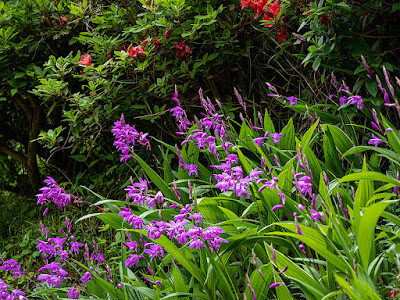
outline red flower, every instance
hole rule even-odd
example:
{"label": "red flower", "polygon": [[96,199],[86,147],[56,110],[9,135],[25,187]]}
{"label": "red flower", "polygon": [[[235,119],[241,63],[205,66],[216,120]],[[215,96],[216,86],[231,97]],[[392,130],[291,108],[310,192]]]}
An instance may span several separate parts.
{"label": "red flower", "polygon": [[263,18],[262,19],[262,20],[267,21],[269,22],[265,24],[264,27],[272,27],[273,25],[273,17],[270,12],[266,12]]}
{"label": "red flower", "polygon": [[143,52],[145,51],[144,47],[141,46],[141,45],[134,47],[133,48],[132,44],[131,44],[128,50],[128,57],[132,57],[141,56],[145,57],[146,56]]}
{"label": "red flower", "polygon": [[161,43],[160,39],[156,39],[158,40],[153,41],[153,43],[155,47],[155,49],[159,48],[160,47],[160,43]]}
{"label": "red flower", "polygon": [[329,22],[325,15],[321,15],[320,18],[321,22],[327,27],[329,24]]}
{"label": "red flower", "polygon": [[252,1],[251,3],[251,0],[241,0],[241,6],[242,10],[246,7],[251,5]]}
{"label": "red flower", "polygon": [[87,66],[91,65],[91,56],[88,54],[84,54],[86,55],[81,55],[81,61],[77,62],[80,64],[86,65]]}
{"label": "red flower", "polygon": [[275,16],[277,16],[282,9],[277,1],[272,2],[274,3],[270,3],[267,5],[271,13]]}
{"label": "red flower", "polygon": [[177,49],[176,56],[181,57],[183,57],[185,54],[185,52],[189,54],[192,54],[192,51],[181,39],[179,44],[174,46]]}
{"label": "red flower", "polygon": [[60,25],[67,24],[68,23],[68,19],[65,17],[60,17],[59,21],[60,23]]}
{"label": "red flower", "polygon": [[168,30],[169,29],[167,29],[164,34],[164,35],[168,41],[169,37],[170,39],[170,34]]}
{"label": "red flower", "polygon": [[265,7],[268,0],[255,0],[252,4],[251,2],[251,7],[255,10],[254,19],[257,19],[261,14],[266,12],[266,8]]}
{"label": "red flower", "polygon": [[283,28],[279,28],[281,29],[278,29],[277,34],[278,32],[278,43],[281,43],[282,41],[287,39],[288,38],[284,29]]}

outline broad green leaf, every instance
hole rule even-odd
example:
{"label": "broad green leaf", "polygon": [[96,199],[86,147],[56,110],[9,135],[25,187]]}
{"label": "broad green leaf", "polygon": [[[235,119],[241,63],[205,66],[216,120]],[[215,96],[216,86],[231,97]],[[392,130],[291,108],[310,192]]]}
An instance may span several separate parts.
{"label": "broad green leaf", "polygon": [[346,280],[344,276],[337,274],[335,274],[335,278],[337,282],[342,288],[350,298],[350,299],[355,300],[363,300],[353,289],[349,283]]}
{"label": "broad green leaf", "polygon": [[394,130],[392,131],[385,131],[386,136],[390,145],[396,153],[400,153],[400,138],[399,133],[391,123],[381,114],[381,120],[383,124],[384,129],[391,128]]}
{"label": "broad green leaf", "polygon": [[319,118],[307,131],[303,136],[301,140],[301,145],[303,146],[303,150],[309,146],[309,142],[310,142],[313,135],[319,123]]}
{"label": "broad green leaf", "polygon": [[264,118],[264,130],[270,132],[268,133],[273,133],[277,132],[275,130],[274,124],[271,119],[270,117],[267,109],[265,109]]}
{"label": "broad green leaf", "polygon": [[178,198],[168,186],[156,172],[150,168],[147,163],[142,160],[137,154],[133,153],[134,156],[146,174],[150,179],[157,187],[163,194],[166,197],[172,200],[177,201],[178,201]]}
{"label": "broad green leaf", "polygon": [[367,171],[363,171],[363,172],[354,173],[347,175],[340,179],[340,182],[356,181],[363,180],[368,180],[384,182],[393,184],[396,186],[400,186],[400,181],[383,174],[378,172]]}
{"label": "broad green leaf", "polygon": [[[254,270],[250,276],[250,279],[251,285],[255,293],[256,297],[256,299],[263,299],[268,294],[269,286],[269,285],[273,283],[273,266],[269,263],[261,266],[260,265],[258,269]],[[249,287],[247,287],[245,292],[247,299],[253,299],[253,295],[250,291]],[[264,275],[262,277],[259,273],[258,270]]]}
{"label": "broad green leaf", "polygon": [[[330,251],[329,251],[327,243],[325,240],[325,238],[314,229],[303,225],[299,225],[304,235],[300,235],[296,233],[284,232],[277,232],[267,233],[267,235],[289,236],[298,239],[306,244],[335,266],[335,267],[343,272],[350,269],[351,271],[351,268],[347,262],[342,257],[341,259],[336,255]],[[276,223],[280,226],[288,229],[294,232],[296,232],[295,224],[283,223]]]}
{"label": "broad green leaf", "polygon": [[400,166],[400,159],[399,155],[395,152],[390,150],[379,147],[376,148],[372,146],[357,146],[350,149],[343,154],[342,157],[346,157],[354,154],[363,152],[369,150],[371,150],[380,153],[384,157],[385,157],[390,160],[394,163]]}
{"label": "broad green leaf", "polygon": [[282,129],[281,133],[285,134],[284,135],[280,140],[279,145],[280,145],[282,149],[289,150],[295,150],[295,131],[292,118],[290,118],[286,126]]}
{"label": "broad green leaf", "polygon": [[375,231],[377,223],[379,218],[383,212],[390,204],[396,203],[399,201],[395,200],[393,201],[384,201],[376,203],[366,209],[364,212],[360,222],[360,226],[356,237],[357,239],[358,247],[362,262],[364,270],[368,270],[370,262],[374,259],[375,247]]}
{"label": "broad green leaf", "polygon": [[[311,275],[306,272],[295,263],[279,251],[275,249],[275,257],[276,265],[275,265],[278,270],[282,270],[287,265],[287,270],[282,274],[287,278],[296,282],[300,287],[304,293],[307,299],[313,300],[316,299],[321,299],[328,291],[314,279]],[[271,261],[274,262],[271,251],[270,246],[266,245],[266,250]]]}

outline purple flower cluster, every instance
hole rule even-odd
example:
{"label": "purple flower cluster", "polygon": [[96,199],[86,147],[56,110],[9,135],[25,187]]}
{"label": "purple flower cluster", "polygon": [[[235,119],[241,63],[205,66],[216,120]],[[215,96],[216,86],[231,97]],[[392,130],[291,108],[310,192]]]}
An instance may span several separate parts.
{"label": "purple flower cluster", "polygon": [[21,265],[17,265],[19,264],[13,259],[10,259],[6,261],[4,261],[0,256],[0,261],[2,262],[2,266],[0,266],[0,270],[4,270],[6,272],[12,272],[13,279],[21,276],[24,274],[26,274],[26,271],[22,271],[21,269]]}
{"label": "purple flower cluster", "polygon": [[[143,207],[145,202],[150,209],[155,209],[156,203],[160,203],[164,202],[164,197],[160,190],[154,195],[148,195],[148,185],[146,180],[139,178],[139,182],[135,183],[131,180],[132,185],[126,186],[125,190],[128,194],[128,199],[132,199],[132,204],[137,205],[142,205]],[[141,228],[140,222],[143,223],[143,222],[139,220],[134,215],[130,215],[127,211],[126,215],[129,219],[128,223],[132,223],[139,224],[136,226]],[[137,220],[136,222],[133,220]]]}
{"label": "purple flower cluster", "polygon": [[8,291],[10,287],[0,278],[0,300],[12,300],[16,299],[21,300],[25,300],[29,298],[25,297],[25,293],[20,290],[21,289],[16,289],[10,292],[8,292]]}
{"label": "purple flower cluster", "polygon": [[181,106],[181,104],[179,100],[178,99],[178,93],[177,86],[175,86],[175,91],[174,95],[172,99],[179,105],[172,109],[171,108],[172,116],[176,118],[176,120],[178,123],[179,132],[176,134],[183,134],[187,131],[189,127],[193,125],[193,123],[188,120],[187,115],[185,111]]}
{"label": "purple flower cluster", "polygon": [[[69,219],[66,216],[65,222],[67,233],[61,227],[60,232],[68,236],[63,238],[57,236],[53,238],[48,238],[48,227],[44,228],[44,224],[40,221],[39,230],[41,234],[45,240],[35,239],[39,243],[36,247],[39,251],[43,257],[46,263],[54,257],[59,257],[62,262],[66,261],[69,255],[79,254],[79,248],[85,246],[80,242],[71,241],[75,239],[72,235],[68,237],[71,231],[72,225]],[[64,248],[64,243],[70,238],[70,246],[69,250]]]}
{"label": "purple flower cluster", "polygon": [[115,141],[113,145],[117,148],[118,151],[122,153],[120,161],[126,163],[129,158],[134,156],[130,153],[134,151],[134,147],[136,143],[147,146],[150,150],[150,143],[147,137],[148,133],[138,132],[135,127],[125,123],[124,115],[121,115],[120,121],[116,121],[111,131],[113,133]]}
{"label": "purple flower cluster", "polygon": [[181,154],[180,153],[179,149],[176,144],[175,149],[176,147],[176,154],[179,160],[179,169],[188,170],[189,170],[188,174],[189,176],[193,174],[198,175],[197,165],[193,164],[187,164],[184,160]]}
{"label": "purple flower cluster", "polygon": [[252,170],[248,176],[243,177],[243,170],[241,166],[232,166],[233,163],[238,163],[238,159],[237,155],[233,154],[229,154],[226,158],[224,163],[220,165],[212,165],[210,166],[224,172],[221,174],[214,174],[214,176],[217,181],[215,187],[220,189],[221,192],[234,191],[238,197],[246,195],[249,199],[250,196],[248,190],[250,184],[256,181],[259,177],[265,171],[259,171],[258,168]]}
{"label": "purple flower cluster", "polygon": [[51,274],[40,274],[37,279],[48,284],[49,286],[54,287],[60,287],[62,282],[68,274],[68,272],[62,268],[61,267],[61,263],[60,263],[52,262],[54,263],[47,264],[43,267],[38,270],[38,272],[41,272],[45,270],[49,270]]}
{"label": "purple flower cluster", "polygon": [[[36,195],[38,198],[37,205],[41,205],[46,204],[50,202],[54,202],[57,206],[60,211],[70,203],[71,203],[71,199],[72,195],[66,193],[64,189],[58,186],[56,181],[52,177],[48,176],[44,182],[47,186],[42,187],[40,190],[42,193]],[[48,209],[47,207],[43,215],[47,213]]]}

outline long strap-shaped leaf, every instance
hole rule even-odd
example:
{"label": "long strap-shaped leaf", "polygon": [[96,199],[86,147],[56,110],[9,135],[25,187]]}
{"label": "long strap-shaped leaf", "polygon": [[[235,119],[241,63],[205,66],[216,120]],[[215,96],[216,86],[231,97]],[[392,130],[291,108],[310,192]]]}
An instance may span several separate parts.
{"label": "long strap-shaped leaf", "polygon": [[146,174],[163,194],[166,197],[172,200],[177,201],[178,201],[177,197],[159,175],[145,162],[136,154],[134,152],[133,154],[140,165]]}

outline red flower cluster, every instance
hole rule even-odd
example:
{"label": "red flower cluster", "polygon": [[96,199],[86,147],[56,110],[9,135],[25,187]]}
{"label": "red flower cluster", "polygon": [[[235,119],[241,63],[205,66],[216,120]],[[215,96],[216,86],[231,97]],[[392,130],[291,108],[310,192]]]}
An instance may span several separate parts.
{"label": "red flower cluster", "polygon": [[179,44],[174,46],[177,50],[176,55],[177,56],[182,58],[185,54],[185,53],[192,54],[192,51],[181,39]]}
{"label": "red flower cluster", "polygon": [[65,17],[60,17],[59,21],[60,23],[60,25],[67,24],[68,23],[68,19]]}
{"label": "red flower cluster", "polygon": [[77,62],[80,64],[86,65],[87,66],[91,65],[91,56],[88,54],[84,54],[86,55],[81,55],[81,61]]}
{"label": "red flower cluster", "polygon": [[[252,6],[250,7],[255,11],[254,18],[255,19],[256,19],[263,13],[265,14],[263,20],[271,20],[277,16],[282,8],[280,6],[278,2],[279,1],[274,1],[271,3],[266,3],[270,0],[241,0],[241,5],[242,9],[243,9],[248,6]],[[269,9],[269,11],[266,10],[266,5]]]}
{"label": "red flower cluster", "polygon": [[133,48],[132,43],[128,49],[128,57],[134,57],[141,56],[145,57],[146,56],[143,52],[145,51],[144,47],[140,45],[134,47]]}
{"label": "red flower cluster", "polygon": [[[241,0],[241,4],[242,10],[249,5],[255,12],[254,19],[257,19],[263,12],[264,14],[263,20],[269,22],[263,26],[268,27],[272,27],[274,22],[282,9],[278,1],[273,1],[267,4],[268,0]],[[286,32],[284,28],[281,28],[277,30],[278,36],[278,43],[279,43],[288,38]],[[285,23],[287,18],[280,19]]]}

